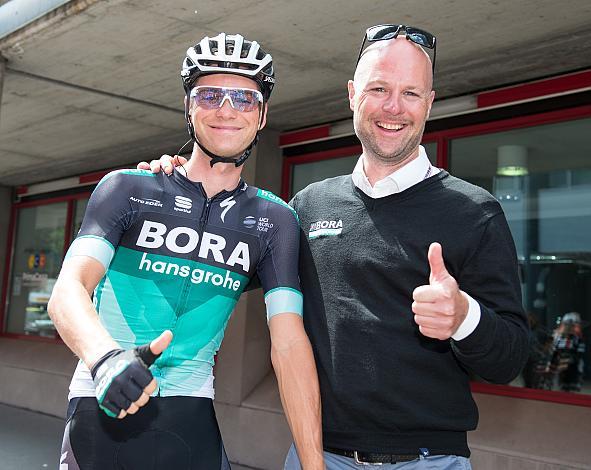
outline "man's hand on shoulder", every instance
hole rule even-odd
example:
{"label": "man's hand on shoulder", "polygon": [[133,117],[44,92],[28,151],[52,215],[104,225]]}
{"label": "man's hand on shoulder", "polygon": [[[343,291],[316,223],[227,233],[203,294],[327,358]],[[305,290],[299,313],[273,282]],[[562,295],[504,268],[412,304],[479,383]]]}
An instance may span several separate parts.
{"label": "man's hand on shoulder", "polygon": [[412,309],[415,314],[414,318],[419,327],[420,332],[425,336],[441,340],[449,339],[458,329],[466,317],[469,309],[469,302],[466,294],[460,290],[456,281],[447,270],[444,263],[441,244],[433,243],[429,246],[428,257],[430,268],[429,284],[417,287],[414,291]]}
{"label": "man's hand on shoulder", "polygon": [[100,407],[108,416],[115,417],[122,419],[128,414],[134,414],[148,402],[151,393],[156,390],[157,384],[151,373],[149,368],[169,345],[172,339],[172,333],[167,330],[149,344],[128,351],[117,349],[110,351],[104,355],[90,368],[94,383],[96,396]]}
{"label": "man's hand on shoulder", "polygon": [[149,170],[153,173],[158,173],[162,169],[164,173],[168,175],[172,174],[174,168],[185,164],[188,160],[184,157],[176,155],[174,157],[166,154],[164,154],[157,160],[153,160],[149,163],[145,161],[138,163],[137,169]]}

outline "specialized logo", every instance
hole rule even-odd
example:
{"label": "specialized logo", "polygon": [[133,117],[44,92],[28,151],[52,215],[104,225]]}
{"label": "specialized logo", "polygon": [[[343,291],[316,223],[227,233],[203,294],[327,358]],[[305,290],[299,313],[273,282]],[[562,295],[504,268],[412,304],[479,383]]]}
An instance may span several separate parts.
{"label": "specialized logo", "polygon": [[130,201],[145,205],[159,207],[163,207],[163,205],[159,200],[153,199],[142,199],[134,197],[135,196],[130,196],[129,199]]}
{"label": "specialized logo", "polygon": [[311,224],[309,231],[309,239],[313,239],[324,236],[336,236],[341,234],[343,227],[343,223],[341,219],[337,220],[322,220]]}
{"label": "specialized logo", "polygon": [[247,216],[243,221],[243,225],[248,228],[253,228],[257,223],[257,221],[255,217],[253,216]]}
{"label": "specialized logo", "polygon": [[221,214],[221,218],[222,222],[226,222],[225,221],[224,219],[226,214],[236,203],[235,199],[233,201],[233,196],[231,196],[221,202],[220,203],[220,207],[224,208],[224,209]]}
{"label": "specialized logo", "polygon": [[188,198],[180,196],[175,196],[175,205],[174,210],[180,212],[191,213],[192,205],[192,200]]}
{"label": "specialized logo", "polygon": [[156,249],[164,245],[172,252],[183,254],[189,253],[198,249],[198,257],[207,259],[211,256],[216,262],[230,266],[241,265],[244,271],[248,273],[250,266],[249,244],[239,241],[226,259],[225,252],[227,242],[224,237],[204,231],[201,236],[196,230],[188,227],[176,227],[170,230],[163,223],[145,220],[135,245],[146,248]]}

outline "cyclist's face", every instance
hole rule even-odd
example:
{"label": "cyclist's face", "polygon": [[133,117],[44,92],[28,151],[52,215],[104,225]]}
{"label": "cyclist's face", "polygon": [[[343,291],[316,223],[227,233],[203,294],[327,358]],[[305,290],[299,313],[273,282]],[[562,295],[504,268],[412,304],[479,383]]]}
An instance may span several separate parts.
{"label": "cyclist's face", "polygon": [[[231,157],[241,154],[250,144],[255,136],[260,124],[260,128],[264,127],[266,120],[266,105],[263,110],[261,119],[260,106],[253,110],[244,112],[233,108],[229,99],[225,99],[221,107],[210,109],[206,109],[195,104],[195,100],[191,100],[190,107],[190,112],[197,138],[208,149],[215,154],[225,157]],[[258,86],[255,81],[245,77],[231,74],[215,74],[202,77],[193,86],[211,86],[231,88],[245,88],[258,90]]]}

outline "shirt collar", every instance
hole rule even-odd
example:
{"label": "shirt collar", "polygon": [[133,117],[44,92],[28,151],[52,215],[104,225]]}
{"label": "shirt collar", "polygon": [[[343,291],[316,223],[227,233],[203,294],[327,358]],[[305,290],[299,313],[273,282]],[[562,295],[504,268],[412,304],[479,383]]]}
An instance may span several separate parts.
{"label": "shirt collar", "polygon": [[377,199],[401,192],[422,181],[430,170],[429,176],[431,176],[439,172],[438,168],[432,167],[423,146],[419,146],[419,156],[384,178],[376,182],[374,186],[372,187],[365,173],[363,166],[364,157],[361,155],[357,162],[352,174],[353,183],[368,196]]}

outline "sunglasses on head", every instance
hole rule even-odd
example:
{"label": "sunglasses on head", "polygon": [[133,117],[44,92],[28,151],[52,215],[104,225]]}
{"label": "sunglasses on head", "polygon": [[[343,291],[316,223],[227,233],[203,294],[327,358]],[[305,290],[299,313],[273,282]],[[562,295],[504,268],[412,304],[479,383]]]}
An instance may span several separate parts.
{"label": "sunglasses on head", "polygon": [[363,52],[364,48],[366,42],[373,42],[394,39],[403,31],[407,39],[425,48],[432,49],[433,51],[432,67],[434,72],[435,67],[436,49],[436,37],[427,31],[410,26],[398,24],[384,24],[370,27],[366,31],[359,53],[356,64],[358,64]]}
{"label": "sunglasses on head", "polygon": [[250,112],[259,109],[259,105],[263,103],[263,97],[261,91],[244,88],[233,88],[214,86],[197,86],[192,89],[190,96],[197,106],[210,110],[222,107],[225,101],[228,100],[232,108],[241,112]]}

